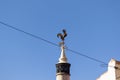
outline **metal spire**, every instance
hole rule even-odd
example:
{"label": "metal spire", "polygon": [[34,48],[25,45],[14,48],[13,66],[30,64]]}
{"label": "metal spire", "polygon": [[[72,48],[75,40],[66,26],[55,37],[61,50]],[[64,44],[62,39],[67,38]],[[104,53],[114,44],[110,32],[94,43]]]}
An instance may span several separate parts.
{"label": "metal spire", "polygon": [[61,30],[63,31],[63,35],[62,33],[58,33],[57,36],[59,38],[63,41],[59,43],[61,47],[61,54],[59,59],[59,63],[67,63],[67,59],[65,53],[65,44],[64,46],[65,42],[64,44],[65,37],[67,36],[66,30],[65,29]]}

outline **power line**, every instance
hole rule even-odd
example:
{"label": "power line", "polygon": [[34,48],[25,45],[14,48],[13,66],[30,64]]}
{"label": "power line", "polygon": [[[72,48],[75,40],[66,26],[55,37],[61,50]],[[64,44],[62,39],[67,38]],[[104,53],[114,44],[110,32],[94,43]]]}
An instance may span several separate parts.
{"label": "power line", "polygon": [[[52,42],[41,37],[37,36],[33,34],[20,29],[10,25],[1,21],[0,20],[0,24],[4,25],[5,26],[15,30],[23,33],[32,37],[43,41],[52,45],[59,47],[60,46]],[[101,63],[105,65],[109,65],[108,64],[102,61],[89,56],[85,55],[81,53],[68,48],[66,48],[67,50],[71,52],[84,57],[97,62]]]}
{"label": "power line", "polygon": [[30,33],[25,31],[12,26],[6,23],[0,21],[1,24],[5,25],[5,26],[15,30],[23,33],[30,36],[38,39],[48,43],[53,45],[56,46],[60,46],[56,44],[43,38]]}
{"label": "power line", "polygon": [[106,63],[102,61],[89,56],[83,54],[79,52],[72,50],[68,48],[66,49],[70,51],[71,51],[71,52],[76,54],[87,58],[92,60],[106,65],[108,63]]}

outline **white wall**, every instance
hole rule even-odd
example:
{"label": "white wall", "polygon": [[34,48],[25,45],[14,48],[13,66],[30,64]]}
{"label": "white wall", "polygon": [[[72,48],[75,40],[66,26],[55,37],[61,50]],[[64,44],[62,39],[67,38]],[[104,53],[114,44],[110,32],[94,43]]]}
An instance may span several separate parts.
{"label": "white wall", "polygon": [[108,71],[107,71],[104,73],[98,78],[95,80],[116,80],[115,69],[114,67],[116,62],[114,59],[111,59],[108,66]]}

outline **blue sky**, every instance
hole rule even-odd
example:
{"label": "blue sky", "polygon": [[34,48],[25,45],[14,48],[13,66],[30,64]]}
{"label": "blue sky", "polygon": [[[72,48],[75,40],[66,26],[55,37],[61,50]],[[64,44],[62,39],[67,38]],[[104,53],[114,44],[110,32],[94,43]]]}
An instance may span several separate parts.
{"label": "blue sky", "polygon": [[[120,23],[120,0],[0,0],[0,21],[2,21],[23,30],[29,32],[33,34],[41,37],[57,44],[60,40],[55,35],[60,32],[64,28],[67,30],[68,36],[66,39],[66,46],[71,49],[77,51],[81,53],[108,63],[111,58],[115,58],[116,60],[120,60]],[[27,35],[9,28],[1,24],[0,25],[0,80],[56,80],[56,70],[55,65],[58,61],[60,53],[60,49],[57,47],[47,43],[31,37]],[[68,59],[71,64],[71,80],[94,80],[107,70],[107,67],[101,67],[101,63],[96,62],[83,57],[66,50],[66,54]]]}

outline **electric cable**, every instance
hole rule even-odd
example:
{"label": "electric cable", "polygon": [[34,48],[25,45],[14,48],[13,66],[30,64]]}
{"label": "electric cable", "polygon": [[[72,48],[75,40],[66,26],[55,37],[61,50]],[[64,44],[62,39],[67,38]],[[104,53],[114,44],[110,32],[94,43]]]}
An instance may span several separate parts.
{"label": "electric cable", "polygon": [[[0,24],[4,25],[5,26],[15,30],[23,33],[32,37],[43,41],[50,44],[55,46],[60,47],[60,46],[55,43],[52,42],[41,37],[37,36],[33,34],[20,29],[10,25],[1,21],[0,20]],[[86,55],[81,53],[68,48],[65,49],[71,52],[84,57],[97,62],[101,63],[103,65],[108,65],[108,64],[102,61],[92,57]],[[114,68],[115,68],[115,67],[114,66]]]}
{"label": "electric cable", "polygon": [[30,36],[38,39],[48,43],[53,45],[56,46],[60,46],[56,44],[43,38],[30,33],[25,31],[12,26],[6,23],[0,21],[1,24],[5,25],[5,26],[15,30],[23,33]]}
{"label": "electric cable", "polygon": [[79,52],[72,50],[68,48],[67,49],[67,50],[72,52],[73,53],[74,53],[87,58],[97,62],[101,63],[105,65],[106,65],[108,64],[102,61],[89,56],[83,54]]}
{"label": "electric cable", "polygon": [[[15,30],[23,33],[30,36],[38,39],[50,44],[55,46],[60,47],[60,46],[52,42],[41,37],[37,36],[33,34],[20,29],[10,25],[6,23],[0,21],[1,24],[5,25],[5,26]],[[102,61],[89,56],[85,55],[81,53],[68,48],[66,48],[67,50],[71,52],[84,57],[97,62],[102,63],[102,65],[106,66],[107,65],[108,67],[108,64]],[[112,66],[113,68],[118,69],[120,70],[120,68],[116,67],[117,66]],[[110,65],[109,67],[111,67]]]}

